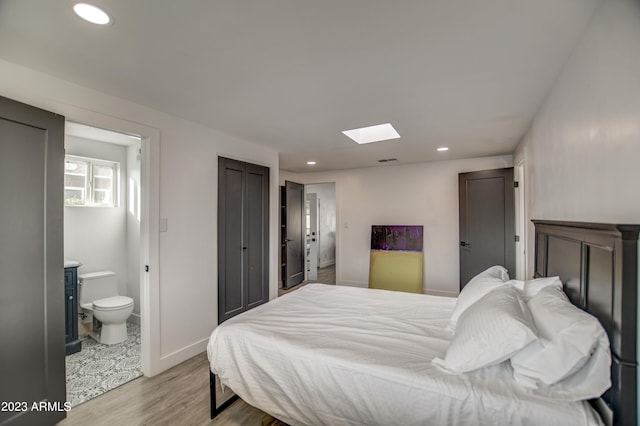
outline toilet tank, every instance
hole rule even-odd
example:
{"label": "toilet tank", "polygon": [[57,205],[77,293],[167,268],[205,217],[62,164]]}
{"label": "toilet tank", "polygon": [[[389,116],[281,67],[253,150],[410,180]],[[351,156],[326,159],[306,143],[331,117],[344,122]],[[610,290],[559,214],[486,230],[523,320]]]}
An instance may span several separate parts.
{"label": "toilet tank", "polygon": [[111,271],[102,271],[98,272],[87,273],[78,275],[79,283],[79,298],[81,304],[89,303],[101,299],[118,295],[118,286],[116,274]]}

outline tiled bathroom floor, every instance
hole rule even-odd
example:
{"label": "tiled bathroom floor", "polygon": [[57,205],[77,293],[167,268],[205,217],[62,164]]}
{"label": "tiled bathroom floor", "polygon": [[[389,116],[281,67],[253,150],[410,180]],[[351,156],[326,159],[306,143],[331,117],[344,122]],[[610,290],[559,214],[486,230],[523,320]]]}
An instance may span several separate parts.
{"label": "tiled bathroom floor", "polygon": [[67,400],[72,407],[98,396],[110,390],[134,379],[142,375],[140,349],[141,345],[140,332],[140,327],[131,323],[127,323],[128,338],[125,342],[113,345],[103,345],[88,337],[82,340],[82,351],[66,356]]}

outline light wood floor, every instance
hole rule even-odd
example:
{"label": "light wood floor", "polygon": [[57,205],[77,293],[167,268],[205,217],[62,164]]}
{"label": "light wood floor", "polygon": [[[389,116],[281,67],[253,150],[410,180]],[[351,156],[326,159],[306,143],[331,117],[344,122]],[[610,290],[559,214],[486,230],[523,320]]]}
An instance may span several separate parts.
{"label": "light wood floor", "polygon": [[318,269],[317,278],[316,282],[328,284],[336,284],[336,271],[335,264],[332,265]]}
{"label": "light wood floor", "polygon": [[96,398],[75,407],[67,414],[67,419],[57,424],[61,426],[84,425],[107,425],[111,426],[130,425],[171,425],[190,426],[194,425],[227,426],[251,426],[255,425],[274,426],[286,426],[285,424],[239,399],[214,419],[210,420],[208,360],[205,352],[152,378],[142,377],[121,386]]}
{"label": "light wood floor", "polygon": [[[286,426],[286,424],[238,399],[230,406],[213,420],[210,419],[209,390],[209,367],[206,352],[199,355],[152,378],[141,377],[89,401],[75,407],[67,414],[67,418],[57,425],[62,426],[84,426],[89,424],[93,426],[169,425],[192,426],[202,425],[219,426]],[[317,282],[335,284],[335,265],[319,269]],[[280,289],[279,295],[296,290],[309,282],[306,281],[288,290]]]}
{"label": "light wood floor", "polygon": [[305,281],[289,289],[278,288],[278,296],[281,296],[295,290],[300,288],[309,283],[314,282],[322,283],[327,284],[336,284],[336,275],[335,264],[326,267],[318,269],[317,279],[313,281]]}

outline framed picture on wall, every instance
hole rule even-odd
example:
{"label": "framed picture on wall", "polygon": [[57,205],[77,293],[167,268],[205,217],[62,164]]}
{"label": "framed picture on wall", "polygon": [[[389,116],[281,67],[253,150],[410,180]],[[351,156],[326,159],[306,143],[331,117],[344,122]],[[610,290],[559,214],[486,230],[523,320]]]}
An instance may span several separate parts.
{"label": "framed picture on wall", "polygon": [[371,250],[378,250],[423,251],[423,225],[372,225],[371,242]]}

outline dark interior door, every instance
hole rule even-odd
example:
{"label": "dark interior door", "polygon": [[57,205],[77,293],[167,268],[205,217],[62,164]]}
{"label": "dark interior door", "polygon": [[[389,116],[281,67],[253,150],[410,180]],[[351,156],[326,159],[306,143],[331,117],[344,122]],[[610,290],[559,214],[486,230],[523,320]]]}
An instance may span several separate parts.
{"label": "dark interior door", "polygon": [[295,182],[285,181],[286,210],[286,248],[285,287],[289,288],[304,281],[304,185]]}
{"label": "dark interior door", "polygon": [[511,277],[515,277],[515,217],[513,174],[513,168],[500,169],[466,173],[459,174],[459,200],[460,266],[460,290],[475,275],[487,268],[494,265],[501,265],[507,268]]}
{"label": "dark interior door", "polygon": [[[0,425],[33,424],[53,424],[65,417],[64,404],[66,400],[65,381],[65,348],[63,260],[63,213],[64,117],[4,98],[0,97],[0,273],[2,284],[0,294],[0,341],[4,347],[0,351],[0,401],[29,404],[9,410],[4,405],[0,413]],[[51,411],[31,411],[32,403],[56,404]]]}
{"label": "dark interior door", "polygon": [[268,271],[268,262],[269,192],[269,170],[265,167],[246,163],[246,197],[245,242],[246,272],[246,298],[246,307],[250,309],[269,300]]}
{"label": "dark interior door", "polygon": [[245,182],[244,163],[237,161],[220,157],[218,171],[218,300],[218,317],[219,323],[240,313],[244,310],[244,290],[243,286],[244,264],[244,234],[243,229],[245,213],[244,209],[245,189]]}
{"label": "dark interior door", "polygon": [[268,246],[269,232],[269,168],[226,158],[219,157],[218,172],[218,319],[219,323],[249,309],[269,300]]}

